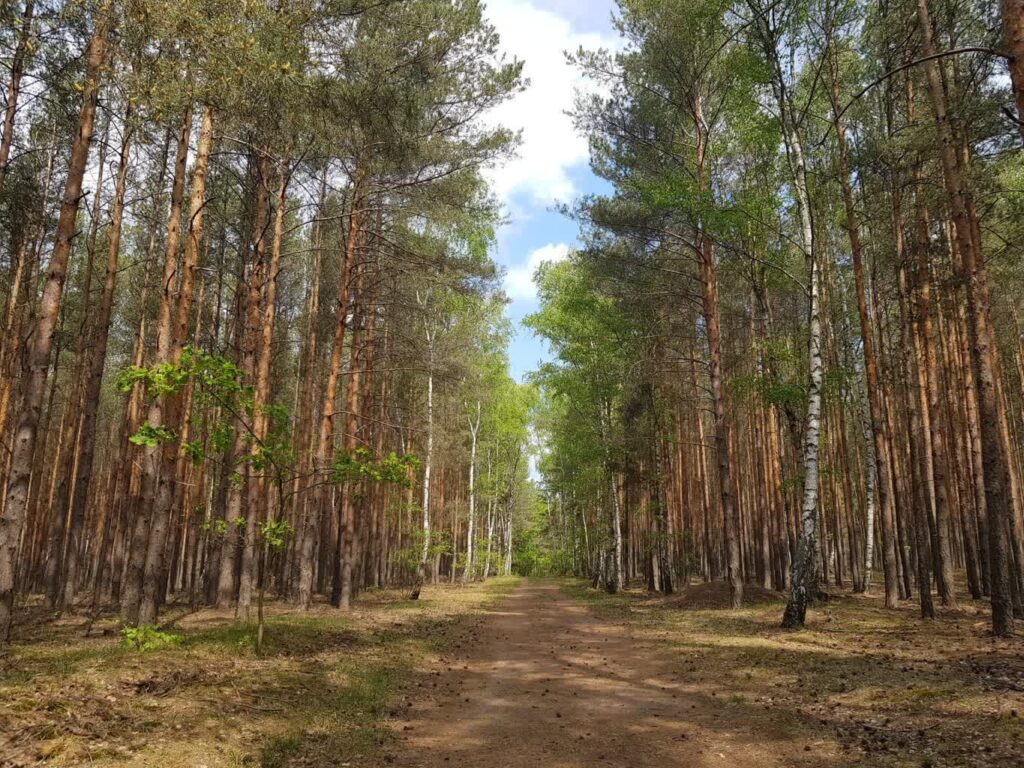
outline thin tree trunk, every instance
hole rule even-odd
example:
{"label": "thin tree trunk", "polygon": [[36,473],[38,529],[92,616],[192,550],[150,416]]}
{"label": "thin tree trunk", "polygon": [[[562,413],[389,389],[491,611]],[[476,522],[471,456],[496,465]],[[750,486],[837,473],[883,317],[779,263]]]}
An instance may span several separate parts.
{"label": "thin tree trunk", "polygon": [[318,444],[315,461],[316,484],[310,517],[314,523],[307,527],[307,532],[300,547],[300,568],[299,601],[301,607],[306,610],[311,603],[313,592],[313,563],[316,522],[322,519],[330,494],[328,490],[328,479],[331,474],[331,460],[334,449],[335,417],[338,386],[341,373],[349,307],[351,271],[354,266],[356,239],[361,226],[361,176],[357,173],[351,194],[349,224],[341,268],[336,324],[319,428]]}
{"label": "thin tree trunk", "polygon": [[[896,607],[899,595],[895,539],[895,518],[893,482],[889,470],[889,455],[891,443],[882,412],[881,400],[883,396],[879,376],[874,334],[868,303],[859,217],[856,209],[850,177],[849,155],[845,127],[840,116],[839,79],[837,53],[833,50],[830,60],[832,104],[840,165],[840,180],[846,216],[846,227],[850,243],[863,350],[871,437],[873,442],[874,476],[877,480],[877,491],[882,523],[884,581],[886,607]],[[864,590],[869,590],[873,557],[873,500],[868,498],[868,511]]]}
{"label": "thin tree trunk", "polygon": [[321,183],[318,210],[319,214],[313,238],[313,260],[306,311],[307,321],[303,354],[303,379],[298,395],[305,407],[299,408],[294,443],[300,455],[295,489],[298,537],[295,556],[295,591],[298,607],[307,611],[312,601],[313,569],[313,549],[318,518],[316,506],[308,496],[311,485],[314,499],[318,497],[317,479],[310,476],[316,463],[313,454],[316,449],[312,425],[314,414],[312,405],[316,390],[316,372],[318,356],[318,318],[320,306],[320,279],[323,245],[323,232],[322,219],[326,198],[326,174]]}
{"label": "thin tree trunk", "polygon": [[469,420],[469,425],[471,437],[471,445],[468,484],[468,515],[467,538],[466,563],[462,578],[463,585],[467,583],[473,578],[474,570],[474,545],[476,514],[476,502],[475,479],[477,446],[481,409],[481,403],[477,399],[476,408],[476,421]]}
{"label": "thin tree trunk", "polygon": [[0,135],[0,190],[3,189],[7,174],[10,155],[13,143],[15,123],[21,86],[30,39],[34,12],[35,0],[27,0],[22,16],[21,28],[18,35],[15,49],[10,64],[10,73],[2,131]]}
{"label": "thin tree trunk", "polygon": [[937,341],[933,319],[932,292],[932,277],[930,273],[929,230],[926,211],[918,203],[916,215],[917,235],[916,293],[918,325],[922,358],[919,362],[918,374],[923,380],[927,406],[932,475],[931,479],[935,512],[935,567],[940,598],[943,605],[956,608],[956,602],[950,533],[950,509],[948,479],[948,462],[942,416],[942,398],[939,379],[940,373],[937,355]]}
{"label": "thin tree trunk", "polygon": [[426,566],[430,550],[431,521],[430,516],[430,487],[433,464],[434,432],[434,385],[433,360],[436,329],[429,328],[425,331],[428,348],[427,396],[426,411],[426,440],[422,497],[422,532],[423,538],[411,599],[418,600],[426,575]]}
{"label": "thin tree trunk", "polygon": [[100,302],[96,314],[89,344],[90,356],[83,400],[82,423],[80,430],[77,474],[71,503],[70,528],[65,560],[64,592],[61,604],[67,610],[72,610],[78,577],[78,561],[82,529],[84,525],[95,456],[96,428],[117,277],[132,132],[130,109],[126,116],[114,196],[105,277]]}

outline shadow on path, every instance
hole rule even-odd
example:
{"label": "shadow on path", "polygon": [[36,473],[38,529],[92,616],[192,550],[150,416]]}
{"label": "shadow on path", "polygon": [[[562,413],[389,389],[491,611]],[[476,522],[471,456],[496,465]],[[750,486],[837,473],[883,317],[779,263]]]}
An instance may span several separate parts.
{"label": "shadow on path", "polygon": [[476,644],[421,681],[392,723],[399,742],[387,757],[387,764],[408,768],[503,766],[507,768],[591,768],[599,765],[632,768],[679,766],[818,766],[843,764],[844,760],[832,738],[824,739],[815,719],[790,712],[769,711],[707,684],[693,684],[680,675],[682,663],[700,662],[700,650],[674,655],[632,636],[627,624],[599,618],[550,583],[528,583],[492,611],[479,628]]}

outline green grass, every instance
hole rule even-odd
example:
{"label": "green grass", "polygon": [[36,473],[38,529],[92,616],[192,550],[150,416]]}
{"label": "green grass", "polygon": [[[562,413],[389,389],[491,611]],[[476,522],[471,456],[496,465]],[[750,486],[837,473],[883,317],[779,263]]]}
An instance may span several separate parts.
{"label": "green grass", "polygon": [[268,611],[263,654],[254,651],[255,625],[232,621],[228,615],[205,611],[175,620],[170,629],[181,641],[142,652],[124,647],[115,631],[86,638],[72,621],[43,627],[30,642],[12,645],[0,663],[0,720],[12,726],[0,734],[0,754],[30,765],[69,766],[83,763],[173,768],[203,764],[210,768],[284,768],[293,764],[328,766],[379,756],[393,738],[384,722],[398,694],[421,664],[426,664],[457,642],[469,621],[514,590],[521,580],[511,577],[463,587],[427,586],[420,601],[412,602],[396,589],[365,592],[352,613],[343,615],[323,605],[307,615],[273,606]]}
{"label": "green grass", "polygon": [[613,595],[602,589],[594,589],[590,587],[590,582],[576,579],[559,581],[559,585],[562,592],[575,600],[588,606],[595,614],[608,619],[620,619],[632,615],[632,605],[637,601],[637,594],[622,591]]}
{"label": "green grass", "polygon": [[289,758],[295,755],[300,751],[302,744],[302,738],[301,731],[293,731],[285,734],[271,738],[260,748],[259,763],[262,768],[283,768],[287,765]]}

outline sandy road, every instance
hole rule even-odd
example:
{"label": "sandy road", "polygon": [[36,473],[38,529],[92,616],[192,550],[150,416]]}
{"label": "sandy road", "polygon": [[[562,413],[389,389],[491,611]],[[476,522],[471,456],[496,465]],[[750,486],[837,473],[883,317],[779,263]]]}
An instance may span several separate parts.
{"label": "sandy road", "polygon": [[448,659],[448,663],[413,689],[408,708],[392,723],[400,738],[387,757],[388,764],[409,768],[456,766],[460,768],[586,768],[609,766],[632,768],[679,766],[812,766],[841,764],[834,750],[818,745],[812,751],[805,742],[793,737],[792,728],[775,729],[771,718],[751,714],[751,708],[731,706],[727,690],[711,692],[714,681],[691,681],[686,672],[699,659],[685,659],[631,637],[628,625],[602,620],[550,583],[527,583],[492,610],[476,629],[476,638]]}

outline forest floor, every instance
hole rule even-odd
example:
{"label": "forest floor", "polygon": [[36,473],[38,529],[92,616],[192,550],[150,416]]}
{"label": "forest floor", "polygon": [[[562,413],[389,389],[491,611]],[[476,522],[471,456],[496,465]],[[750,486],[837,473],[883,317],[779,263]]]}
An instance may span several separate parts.
{"label": "forest floor", "polygon": [[578,583],[525,585],[495,608],[475,643],[425,678],[427,687],[406,699],[406,712],[395,724],[400,743],[389,750],[387,762],[403,768],[498,765],[513,768],[626,768],[780,766],[1024,766],[1024,641],[991,641],[984,606],[971,606],[928,623],[918,621],[912,607],[886,612],[875,598],[838,598],[812,614],[805,631],[780,630],[781,595],[748,586],[748,608],[725,611],[729,595],[724,584],[695,585],[668,599],[635,591],[609,596]]}
{"label": "forest floor", "polygon": [[127,765],[154,767],[313,766],[427,768],[562,768],[702,766],[1024,766],[1024,640],[993,641],[988,635],[986,606],[970,603],[931,622],[918,621],[913,605],[887,612],[876,597],[838,597],[814,610],[804,631],[780,630],[781,596],[748,587],[748,606],[728,611],[725,585],[696,585],[668,598],[631,590],[612,597],[577,583],[503,579],[469,587],[428,587],[418,604],[393,591],[368,592],[351,614],[341,615],[326,606],[304,614],[273,608],[262,658],[252,652],[252,629],[209,610],[181,617],[169,625],[177,640],[146,652],[125,649],[111,631],[83,638],[81,622],[40,623],[0,658],[0,766]]}
{"label": "forest floor", "polygon": [[363,766],[382,757],[393,736],[384,721],[395,714],[391,706],[416,670],[437,664],[442,653],[458,649],[483,613],[519,585],[517,578],[500,578],[467,587],[426,585],[420,601],[409,601],[405,590],[373,590],[360,595],[356,608],[346,615],[323,603],[306,613],[268,604],[264,650],[260,657],[254,653],[255,625],[235,622],[231,613],[206,610],[190,613],[170,607],[163,616],[165,636],[147,651],[124,647],[113,615],[96,623],[87,637],[82,617],[70,617],[56,622],[30,609],[34,624],[20,627],[13,642],[0,652],[0,768],[35,766],[135,766],[147,768],[218,768],[306,766]]}

